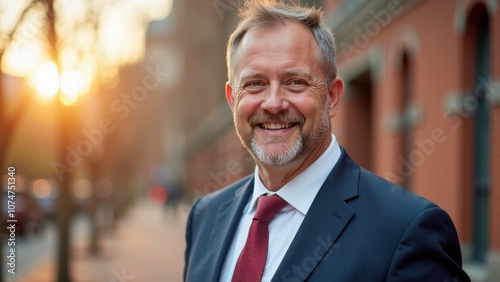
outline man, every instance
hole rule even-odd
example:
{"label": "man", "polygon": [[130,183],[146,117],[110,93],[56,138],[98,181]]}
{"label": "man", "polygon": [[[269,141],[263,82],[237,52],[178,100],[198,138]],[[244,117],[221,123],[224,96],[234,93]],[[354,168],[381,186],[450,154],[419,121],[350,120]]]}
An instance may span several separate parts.
{"label": "man", "polygon": [[250,152],[256,163],[255,173],[217,192],[201,198],[194,204],[187,223],[184,281],[441,281],[470,281],[461,267],[461,256],[459,243],[453,223],[446,213],[434,204],[370,173],[353,162],[331,133],[330,119],[336,115],[343,92],[343,81],[336,75],[334,39],[322,22],[321,11],[271,2],[252,3],[241,13],[242,19],[228,42],[227,59],[229,80],[226,85],[226,98],[232,110],[236,131],[244,147]]}

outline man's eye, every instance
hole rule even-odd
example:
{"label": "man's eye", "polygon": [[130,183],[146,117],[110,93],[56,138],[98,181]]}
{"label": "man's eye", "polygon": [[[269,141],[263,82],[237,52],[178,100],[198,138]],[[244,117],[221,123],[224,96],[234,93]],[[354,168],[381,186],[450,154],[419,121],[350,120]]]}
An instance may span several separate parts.
{"label": "man's eye", "polygon": [[303,91],[307,88],[307,84],[304,80],[300,79],[291,79],[293,80],[289,80],[286,85],[289,90],[295,92],[299,92]]}
{"label": "man's eye", "polygon": [[297,79],[295,79],[291,81],[290,84],[293,85],[298,85],[296,86],[304,85],[305,83],[304,81]]}
{"label": "man's eye", "polygon": [[258,81],[254,81],[247,83],[246,86],[255,87],[263,86],[264,84],[262,82]]}

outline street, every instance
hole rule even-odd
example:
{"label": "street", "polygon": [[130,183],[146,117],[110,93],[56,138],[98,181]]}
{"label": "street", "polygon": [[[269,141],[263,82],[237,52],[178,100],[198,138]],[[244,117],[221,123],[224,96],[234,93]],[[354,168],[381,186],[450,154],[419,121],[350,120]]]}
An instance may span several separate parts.
{"label": "street", "polygon": [[[105,232],[100,238],[101,254],[97,256],[90,256],[89,251],[89,229],[88,218],[81,216],[74,219],[72,226],[72,253],[71,270],[73,281],[82,282],[97,282],[152,281],[182,281],[182,273],[184,249],[185,244],[184,240],[185,212],[181,210],[169,210],[144,200],[139,202],[128,211],[122,219],[117,222],[114,232]],[[16,274],[4,273],[7,282],[49,282],[56,281],[56,265],[57,261],[55,257],[57,234],[53,225],[48,225],[38,237],[19,237],[16,241]],[[4,247],[4,261],[7,255],[7,251]]]}
{"label": "street", "polygon": [[[57,230],[54,222],[52,220],[46,222],[39,234],[17,234],[15,240],[15,246],[8,247],[5,241],[2,249],[4,261],[8,263],[7,258],[10,248],[15,248],[16,261],[15,270],[15,275],[8,273],[4,276],[8,279],[5,281],[15,281],[15,277],[21,276],[45,260],[49,259],[54,256],[55,251],[57,247]],[[85,215],[80,214],[75,216],[72,222],[71,229],[71,233],[74,241],[82,240],[89,234],[88,219]]]}

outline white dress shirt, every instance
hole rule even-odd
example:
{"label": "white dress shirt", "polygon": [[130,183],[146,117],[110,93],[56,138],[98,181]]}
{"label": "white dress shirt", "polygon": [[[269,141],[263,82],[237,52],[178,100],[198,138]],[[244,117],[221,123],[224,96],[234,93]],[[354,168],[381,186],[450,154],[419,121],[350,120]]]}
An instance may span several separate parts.
{"label": "white dress shirt", "polygon": [[243,211],[241,219],[234,238],[228,251],[222,270],[220,280],[222,282],[231,281],[236,264],[240,254],[245,244],[251,223],[256,210],[258,197],[264,194],[272,195],[277,194],[288,203],[269,223],[269,240],[268,255],[263,275],[262,281],[270,281],[282,260],[320,188],[335,165],[340,157],[341,153],[340,147],[332,133],[332,140],[326,151],[312,164],[305,170],[291,180],[276,192],[269,191],[262,182],[259,176],[259,171],[257,165],[254,174],[254,184],[252,196]]}

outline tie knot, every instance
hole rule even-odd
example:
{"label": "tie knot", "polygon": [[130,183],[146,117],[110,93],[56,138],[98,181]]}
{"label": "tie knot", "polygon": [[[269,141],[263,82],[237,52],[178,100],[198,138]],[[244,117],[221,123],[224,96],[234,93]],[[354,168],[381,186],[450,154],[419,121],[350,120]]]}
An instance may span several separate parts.
{"label": "tie knot", "polygon": [[258,204],[256,212],[253,218],[259,220],[262,222],[267,223],[282,209],[287,205],[287,202],[277,195],[268,196],[263,195],[258,198]]}

